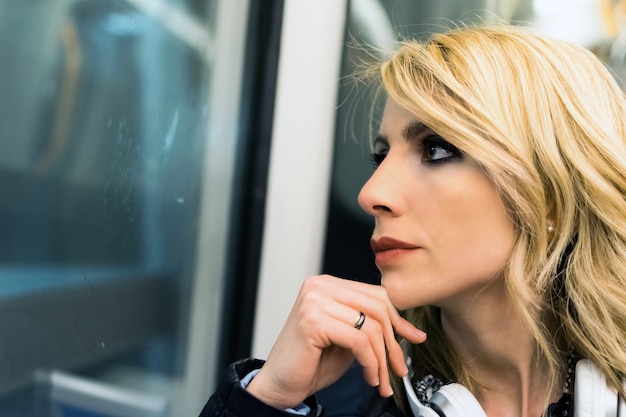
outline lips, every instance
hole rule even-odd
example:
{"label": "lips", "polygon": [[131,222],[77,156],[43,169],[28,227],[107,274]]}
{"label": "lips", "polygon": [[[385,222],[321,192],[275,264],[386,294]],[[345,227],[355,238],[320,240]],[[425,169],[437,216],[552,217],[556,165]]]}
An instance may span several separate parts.
{"label": "lips", "polygon": [[420,248],[414,244],[387,237],[383,237],[378,239],[372,239],[370,242],[372,250],[375,255],[375,263],[380,268],[387,266],[396,265],[402,262],[405,257],[410,255]]}
{"label": "lips", "polygon": [[389,251],[397,249],[405,249],[403,250],[412,249],[418,249],[419,247],[414,244],[397,240],[393,238],[387,237],[383,237],[378,239],[372,239],[370,242],[371,248],[374,253],[377,254],[381,252]]}

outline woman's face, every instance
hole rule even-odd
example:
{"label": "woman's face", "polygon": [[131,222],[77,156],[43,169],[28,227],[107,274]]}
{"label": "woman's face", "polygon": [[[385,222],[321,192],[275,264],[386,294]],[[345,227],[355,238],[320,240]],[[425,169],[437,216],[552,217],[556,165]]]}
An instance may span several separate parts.
{"label": "woman's face", "polygon": [[389,100],[384,112],[379,135],[375,142],[373,157],[378,167],[360,192],[359,203],[364,210],[375,217],[375,227],[372,238],[372,247],[376,256],[376,263],[382,274],[382,282],[396,308],[405,309],[423,305],[450,306],[462,307],[463,303],[471,302],[476,294],[497,277],[510,256],[515,240],[514,228],[495,186],[472,160],[420,122],[411,113]]}

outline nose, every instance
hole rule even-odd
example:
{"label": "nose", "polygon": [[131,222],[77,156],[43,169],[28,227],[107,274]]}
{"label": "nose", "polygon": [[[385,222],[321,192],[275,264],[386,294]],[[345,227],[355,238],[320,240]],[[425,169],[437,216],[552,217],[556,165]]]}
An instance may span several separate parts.
{"label": "nose", "polygon": [[369,214],[376,217],[386,215],[397,216],[403,213],[405,203],[404,194],[406,191],[406,177],[396,165],[395,168],[389,155],[363,186],[358,196],[358,202],[362,209]]}

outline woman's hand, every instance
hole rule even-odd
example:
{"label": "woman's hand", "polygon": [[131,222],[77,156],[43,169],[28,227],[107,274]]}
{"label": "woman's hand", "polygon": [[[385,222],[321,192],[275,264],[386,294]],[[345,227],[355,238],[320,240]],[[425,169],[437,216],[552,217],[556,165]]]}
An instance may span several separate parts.
{"label": "woman's hand", "polygon": [[[313,393],[333,383],[342,376],[356,357],[364,369],[364,377],[368,384],[378,387],[380,394],[386,397],[393,394],[389,379],[388,365],[397,376],[403,376],[408,372],[402,350],[395,338],[394,331],[413,343],[422,343],[426,338],[426,334],[401,317],[389,299],[383,287],[338,278],[326,275],[309,277],[302,286],[293,308],[263,367],[248,386],[248,391],[266,403],[280,409],[296,406]],[[361,311],[366,317],[361,330],[357,329],[355,325],[360,316]]]}

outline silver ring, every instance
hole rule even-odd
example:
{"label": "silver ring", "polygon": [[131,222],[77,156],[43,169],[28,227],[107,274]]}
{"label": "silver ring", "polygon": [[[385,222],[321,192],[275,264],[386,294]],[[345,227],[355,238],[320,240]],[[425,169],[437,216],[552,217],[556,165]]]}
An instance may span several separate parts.
{"label": "silver ring", "polygon": [[364,313],[362,312],[360,312],[360,314],[356,321],[355,320],[354,327],[358,330],[360,330],[362,327],[365,321],[366,317]]}

